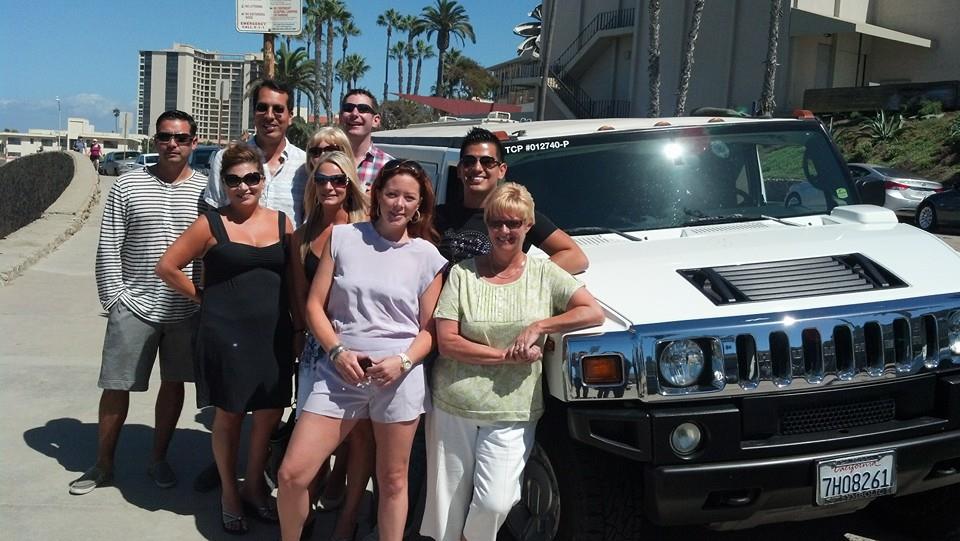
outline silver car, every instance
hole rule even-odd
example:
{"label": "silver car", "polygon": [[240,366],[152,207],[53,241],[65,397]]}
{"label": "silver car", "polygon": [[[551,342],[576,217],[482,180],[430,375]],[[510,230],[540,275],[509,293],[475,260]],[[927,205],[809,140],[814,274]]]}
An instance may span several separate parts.
{"label": "silver car", "polygon": [[107,153],[104,159],[101,163],[100,167],[102,174],[118,176],[129,169],[128,165],[134,163],[137,158],[141,153],[137,151],[116,151]]}
{"label": "silver car", "polygon": [[886,195],[884,207],[891,209],[897,214],[906,217],[914,217],[917,208],[921,201],[933,193],[942,192],[944,187],[941,183],[920,177],[916,174],[880,165],[856,163],[850,163],[849,169],[854,182],[870,178],[883,180]]}

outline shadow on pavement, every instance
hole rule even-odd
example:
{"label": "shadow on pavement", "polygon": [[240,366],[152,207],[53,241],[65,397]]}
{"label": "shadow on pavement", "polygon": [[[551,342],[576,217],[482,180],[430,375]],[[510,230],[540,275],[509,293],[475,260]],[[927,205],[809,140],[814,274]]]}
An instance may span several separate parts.
{"label": "shadow on pavement", "polygon": [[[153,439],[153,428],[140,424],[126,424],[122,430],[116,453],[116,459],[113,485],[101,490],[117,490],[129,504],[148,511],[164,511],[185,516],[193,516],[198,534],[206,539],[237,539],[222,531],[219,516],[219,490],[203,494],[194,492],[192,486],[194,477],[207,465],[213,461],[209,433],[192,428],[177,428],[168,455],[169,461],[178,477],[178,485],[170,489],[158,489],[146,473]],[[79,476],[93,464],[96,455],[97,427],[96,423],[84,423],[72,418],[57,418],[49,421],[43,426],[30,429],[23,433],[24,442],[32,449],[57,461],[62,468]],[[250,533],[244,538],[251,540],[279,538],[279,527],[249,519]],[[207,426],[212,420],[212,408],[197,413],[196,420]],[[150,538],[159,532],[150,531],[151,526],[145,522],[143,535]],[[76,498],[96,499],[96,491]],[[245,446],[242,445],[240,457],[246,456]],[[66,493],[68,486],[56,487]],[[91,521],[104,518],[91,515]],[[241,441],[248,439],[245,433]]]}

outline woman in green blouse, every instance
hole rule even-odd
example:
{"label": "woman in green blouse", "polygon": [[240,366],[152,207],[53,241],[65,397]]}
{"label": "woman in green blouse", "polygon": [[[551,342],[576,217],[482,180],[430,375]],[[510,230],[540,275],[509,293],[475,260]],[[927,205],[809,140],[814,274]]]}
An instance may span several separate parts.
{"label": "woman in green blouse", "polygon": [[433,411],[428,415],[426,425],[428,472],[427,505],[420,533],[440,541],[493,541],[512,506],[520,499],[522,472],[533,445],[536,424],[543,411],[541,384],[541,349],[544,336],[599,325],[604,319],[602,308],[579,281],[546,258],[528,258],[522,249],[525,236],[534,223],[534,203],[528,190],[519,184],[508,182],[498,187],[485,202],[484,218],[492,245],[491,253],[458,263],[451,270],[435,312],[439,353],[433,372]]}

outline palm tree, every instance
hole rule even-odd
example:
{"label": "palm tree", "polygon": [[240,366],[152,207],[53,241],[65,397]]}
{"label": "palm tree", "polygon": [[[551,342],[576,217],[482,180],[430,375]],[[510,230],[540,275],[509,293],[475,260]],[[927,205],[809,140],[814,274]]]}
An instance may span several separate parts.
{"label": "palm tree", "polygon": [[391,40],[393,28],[396,28],[401,16],[399,12],[391,8],[378,15],[376,23],[379,26],[385,26],[387,31],[387,41],[383,95],[382,102],[386,103],[388,90],[389,62],[390,58]]}
{"label": "palm tree", "polygon": [[[349,38],[359,36],[361,32],[360,28],[355,24],[353,18],[352,17],[339,21],[337,29],[337,33],[342,39],[342,50],[341,59],[338,65],[347,57]],[[345,90],[344,88],[347,80],[341,79],[341,85],[340,94],[341,100]]]}
{"label": "palm tree", "polygon": [[777,66],[777,51],[779,38],[780,24],[782,13],[782,0],[771,0],[771,6],[769,27],[768,34],[768,47],[765,65],[765,73],[760,101],[760,113],[763,115],[771,115],[775,108],[775,78]]}
{"label": "palm tree", "polygon": [[398,41],[390,50],[390,57],[397,60],[398,80],[398,88],[397,92],[398,94],[403,92],[403,62],[407,56],[407,47],[406,43],[402,41]]}
{"label": "palm tree", "polygon": [[349,88],[356,88],[359,79],[366,75],[371,68],[366,62],[365,58],[361,55],[353,52],[343,59],[342,64],[343,77],[350,83]]}
{"label": "palm tree", "polygon": [[[296,41],[301,41],[305,43],[306,55],[307,59],[310,59],[311,44],[313,43],[313,37],[316,33],[314,20],[308,15],[304,21],[302,31],[299,35],[295,36]],[[299,111],[300,105],[300,99],[303,94],[307,94],[308,108],[313,111],[312,87],[309,92],[298,92],[296,102],[296,106]]]}
{"label": "palm tree", "polygon": [[694,54],[695,44],[697,40],[704,7],[706,0],[695,0],[691,21],[691,25],[687,37],[685,45],[685,53],[682,61],[677,98],[675,116],[681,116],[685,111],[685,106],[694,60]]}
{"label": "palm tree", "polygon": [[327,26],[326,59],[326,76],[325,87],[327,94],[326,119],[328,124],[332,123],[332,111],[334,66],[333,54],[335,35],[335,26],[337,22],[352,18],[352,15],[347,11],[345,6],[341,0],[327,0],[327,16],[326,20]]}
{"label": "palm tree", "polygon": [[415,44],[415,54],[417,58],[416,69],[416,76],[413,90],[413,94],[418,95],[419,91],[421,79],[421,71],[423,59],[428,59],[436,57],[432,46],[423,40],[417,40]]}
{"label": "palm tree", "polygon": [[[419,17],[412,15],[401,16],[398,27],[397,28],[407,33],[406,45],[407,75],[406,93],[410,95],[412,88],[413,61],[415,54],[415,50],[413,42],[415,37],[423,30],[423,24]],[[401,93],[404,89],[398,89]]]}
{"label": "palm tree", "polygon": [[648,114],[649,117],[660,117],[660,58],[661,54],[660,43],[660,19],[661,9],[660,0],[650,0],[648,5],[649,11],[649,32],[648,65],[649,101]]}
{"label": "palm tree", "polygon": [[[275,54],[276,55],[274,80],[291,88],[295,93],[298,91],[311,97],[314,87],[314,74],[313,67],[304,47],[299,47],[291,52],[287,47],[285,42],[281,42],[280,47]],[[247,84],[248,91],[264,80],[259,78],[251,81]]]}
{"label": "palm tree", "polygon": [[445,87],[437,95],[448,98],[453,97],[455,93],[459,90],[464,75],[469,67],[469,58],[463,55],[461,51],[457,49],[451,49],[445,56],[443,60],[444,64],[444,70],[446,74]]}
{"label": "palm tree", "polygon": [[476,38],[465,9],[454,0],[435,0],[437,5],[424,7],[421,16],[423,23],[423,28],[426,32],[429,40],[435,32],[437,37],[438,62],[435,95],[440,96],[444,88],[444,56],[450,44],[451,35],[457,37],[461,43],[467,38],[476,44]]}

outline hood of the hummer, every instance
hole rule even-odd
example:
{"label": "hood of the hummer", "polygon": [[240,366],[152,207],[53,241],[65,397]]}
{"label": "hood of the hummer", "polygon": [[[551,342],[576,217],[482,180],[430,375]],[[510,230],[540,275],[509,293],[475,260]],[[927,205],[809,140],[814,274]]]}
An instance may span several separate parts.
{"label": "hood of the hummer", "polygon": [[[960,290],[955,279],[960,273],[960,255],[940,239],[911,226],[894,222],[860,223],[826,217],[812,219],[800,226],[764,221],[691,227],[636,234],[645,240],[633,241],[614,235],[599,235],[575,238],[590,259],[589,269],[578,277],[595,297],[610,310],[620,315],[631,325],[789,311],[810,308],[831,307],[955,292]],[[859,253],[889,271],[904,283],[902,287],[865,291],[717,305],[681,274],[679,270],[782,261]]]}

